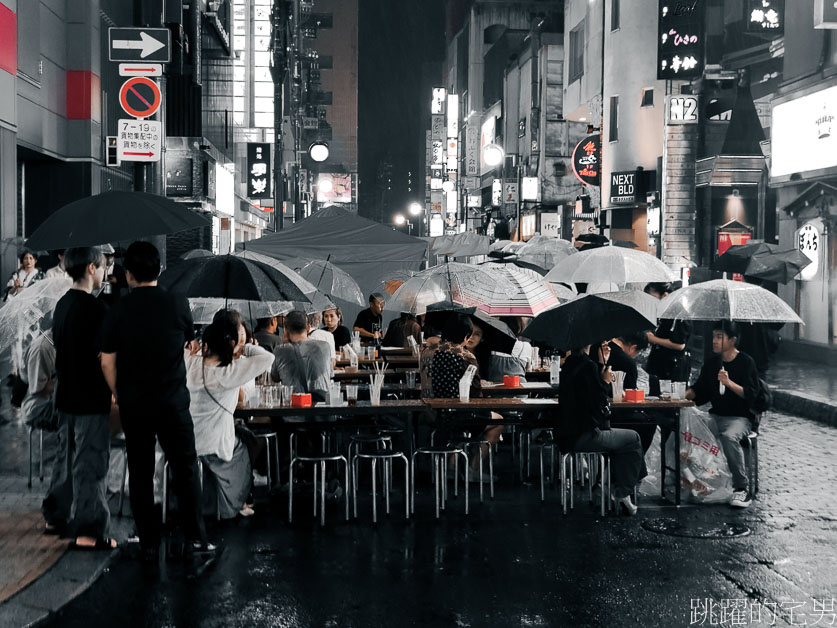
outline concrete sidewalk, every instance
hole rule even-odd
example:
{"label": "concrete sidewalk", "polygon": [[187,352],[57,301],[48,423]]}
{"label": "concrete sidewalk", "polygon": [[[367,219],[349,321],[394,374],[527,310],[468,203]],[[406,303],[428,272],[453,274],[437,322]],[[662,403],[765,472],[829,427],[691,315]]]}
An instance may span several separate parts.
{"label": "concrete sidewalk", "polygon": [[787,358],[781,358],[771,363],[767,376],[767,381],[773,394],[774,409],[837,427],[837,367]]}

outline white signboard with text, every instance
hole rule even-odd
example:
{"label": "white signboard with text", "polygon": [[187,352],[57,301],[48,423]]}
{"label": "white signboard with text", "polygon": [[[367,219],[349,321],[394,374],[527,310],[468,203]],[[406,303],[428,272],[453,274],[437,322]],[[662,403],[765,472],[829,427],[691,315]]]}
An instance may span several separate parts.
{"label": "white signboard with text", "polygon": [[560,213],[555,212],[553,213],[540,213],[540,234],[548,237],[561,238],[561,217]]}

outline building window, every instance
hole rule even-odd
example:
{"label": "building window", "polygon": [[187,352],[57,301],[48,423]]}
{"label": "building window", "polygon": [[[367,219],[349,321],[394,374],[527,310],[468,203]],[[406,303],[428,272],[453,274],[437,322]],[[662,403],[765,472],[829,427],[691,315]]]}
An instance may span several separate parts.
{"label": "building window", "polygon": [[620,27],[620,0],[611,0],[611,31],[617,31]]}
{"label": "building window", "polygon": [[570,33],[570,47],[569,70],[569,82],[571,83],[582,76],[584,72],[584,21],[581,21]]}
{"label": "building window", "polygon": [[650,107],[654,106],[654,88],[643,88],[642,93],[641,107]]}
{"label": "building window", "polygon": [[609,141],[612,142],[618,141],[618,125],[619,103],[619,96],[610,96],[609,123]]}

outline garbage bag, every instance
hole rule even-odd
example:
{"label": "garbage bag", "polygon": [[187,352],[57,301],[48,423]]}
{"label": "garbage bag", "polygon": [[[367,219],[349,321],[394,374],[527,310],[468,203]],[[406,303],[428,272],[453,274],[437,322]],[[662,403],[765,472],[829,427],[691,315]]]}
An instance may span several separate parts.
{"label": "garbage bag", "polygon": [[[645,462],[648,474],[641,482],[639,488],[640,494],[644,496],[658,496],[661,494],[660,477],[660,463],[661,465],[660,455],[661,429],[657,427],[653,440],[645,456]],[[673,438],[669,438],[666,447],[666,459],[668,464],[672,465],[674,449]],[[674,487],[674,473],[668,472],[665,477],[667,491],[673,491]]]}
{"label": "garbage bag", "polygon": [[728,463],[721,444],[710,429],[709,422],[714,419],[705,411],[693,407],[681,409],[681,431],[678,437],[679,450],[681,461],[681,476],[682,488],[693,502],[704,503],[728,502],[732,494],[732,478]]}

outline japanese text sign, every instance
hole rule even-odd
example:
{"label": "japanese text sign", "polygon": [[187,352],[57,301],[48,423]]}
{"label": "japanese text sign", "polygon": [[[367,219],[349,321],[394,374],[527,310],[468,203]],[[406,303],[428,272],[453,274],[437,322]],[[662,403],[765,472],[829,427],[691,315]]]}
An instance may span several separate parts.
{"label": "japanese text sign", "polygon": [[252,199],[255,198],[272,198],[270,167],[271,155],[270,144],[266,143],[248,143],[247,148],[247,196]]}
{"label": "japanese text sign", "polygon": [[687,80],[700,77],[703,69],[704,52],[704,12],[706,0],[660,0],[658,17],[657,66],[657,80]]}

